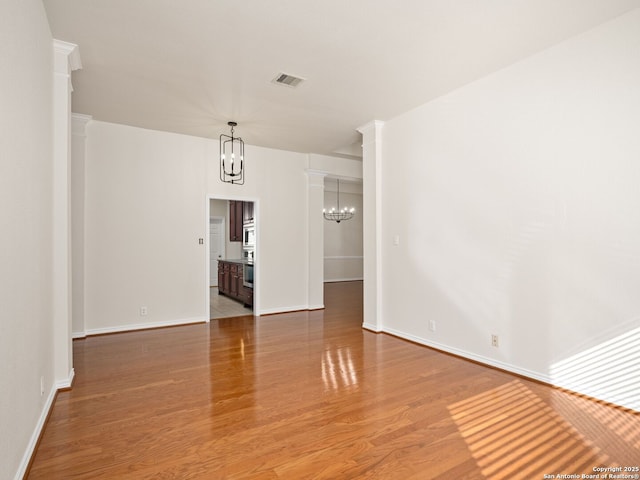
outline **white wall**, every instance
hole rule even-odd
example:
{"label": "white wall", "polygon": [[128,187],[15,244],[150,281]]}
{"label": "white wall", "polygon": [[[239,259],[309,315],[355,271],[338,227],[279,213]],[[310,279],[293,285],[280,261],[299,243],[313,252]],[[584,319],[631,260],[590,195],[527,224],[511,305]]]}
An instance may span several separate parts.
{"label": "white wall", "polygon": [[[0,449],[0,479],[20,478],[36,439],[35,435],[54,394],[52,310],[52,95],[53,88],[52,40],[43,6],[39,0],[7,0],[0,4],[0,122],[0,224],[2,228],[0,239],[0,301],[3,310],[0,325]],[[40,377],[44,378],[44,396],[40,391]]]}
{"label": "white wall", "polygon": [[[86,185],[85,278],[85,321],[88,334],[119,328],[124,325],[164,324],[204,320],[202,301],[205,266],[203,258],[205,246],[198,243],[199,238],[209,237],[204,223],[206,209],[204,163],[206,140],[93,121],[87,127]],[[140,316],[141,306],[148,307],[148,316]]]}
{"label": "white wall", "polygon": [[[308,158],[303,154],[246,146],[247,179],[244,186],[222,184],[218,178],[218,141],[93,121],[87,127],[86,189],[85,308],[87,334],[165,324],[205,320],[208,316],[206,261],[206,245],[198,245],[198,238],[208,238],[207,198],[252,200],[256,202],[256,214],[259,221],[256,279],[259,313],[307,308],[307,232],[306,207]],[[148,316],[139,316],[140,306],[147,306]]]}
{"label": "white wall", "polygon": [[[640,159],[640,10],[635,11],[387,122],[383,134],[383,322],[385,330],[640,410],[637,373],[640,369]],[[490,334],[499,334],[500,345],[497,349],[490,346]],[[436,332],[429,331],[430,320],[436,321]],[[391,241],[396,234],[401,240],[397,247]]]}
{"label": "white wall", "polygon": [[[324,220],[324,282],[359,280],[363,278],[363,241],[362,233],[363,229],[362,184],[340,181],[340,207],[355,207],[355,214],[352,219],[338,223]],[[337,189],[336,180],[328,178],[325,180],[324,199],[324,208],[328,210],[337,205]]]}

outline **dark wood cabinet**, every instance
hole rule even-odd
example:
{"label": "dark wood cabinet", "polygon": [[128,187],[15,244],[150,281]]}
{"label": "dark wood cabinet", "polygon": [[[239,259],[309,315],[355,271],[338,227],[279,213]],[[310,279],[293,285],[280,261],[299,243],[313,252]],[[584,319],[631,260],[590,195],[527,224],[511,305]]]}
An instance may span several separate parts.
{"label": "dark wood cabinet", "polygon": [[243,202],[241,201],[229,200],[229,233],[231,242],[238,241],[242,241],[243,229]]}
{"label": "dark wood cabinet", "polygon": [[225,282],[228,277],[228,276],[224,271],[225,264],[219,261],[218,264],[218,290],[220,295],[224,289],[225,290],[226,290],[225,286]]}
{"label": "dark wood cabinet", "polygon": [[218,290],[219,294],[225,295],[240,301],[247,306],[253,306],[253,288],[244,286],[243,267],[242,263],[231,262],[220,260],[218,262]]}
{"label": "dark wood cabinet", "polygon": [[249,287],[243,286],[244,292],[244,304],[247,306],[253,306],[253,288]]}
{"label": "dark wood cabinet", "polygon": [[[241,284],[238,286],[239,280],[242,280],[242,273],[241,266],[237,264],[231,264],[229,271],[230,273],[230,280],[229,295],[233,297],[239,297]],[[237,272],[240,270],[240,273]]]}
{"label": "dark wood cabinet", "polygon": [[229,234],[231,242],[243,240],[243,224],[255,222],[254,211],[254,202],[248,202],[229,200]]}

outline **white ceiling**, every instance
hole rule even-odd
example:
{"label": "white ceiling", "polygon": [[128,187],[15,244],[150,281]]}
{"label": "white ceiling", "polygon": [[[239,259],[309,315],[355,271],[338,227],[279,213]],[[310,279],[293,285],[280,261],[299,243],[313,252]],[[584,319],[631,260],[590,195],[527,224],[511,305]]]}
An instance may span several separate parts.
{"label": "white ceiling", "polygon": [[[227,120],[238,121],[236,132],[249,144],[308,153],[357,152],[359,137],[355,129],[373,119],[386,120],[639,6],[640,0],[186,0],[44,0],[54,38],[78,44],[84,69],[74,72],[73,112],[91,115],[98,120],[212,138],[228,131]],[[307,79],[295,89],[271,83],[280,71]]]}

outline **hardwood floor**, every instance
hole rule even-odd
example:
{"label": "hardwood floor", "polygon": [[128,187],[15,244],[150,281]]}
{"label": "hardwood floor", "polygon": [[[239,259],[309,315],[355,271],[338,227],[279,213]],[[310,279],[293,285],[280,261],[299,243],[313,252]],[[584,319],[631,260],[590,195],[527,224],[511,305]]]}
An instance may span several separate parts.
{"label": "hardwood floor", "polygon": [[593,473],[593,467],[636,466],[640,463],[640,417],[636,414],[573,395],[386,335],[362,330],[362,283],[326,284],[326,310],[268,316],[221,319],[205,324],[92,337],[74,342],[76,378],[73,390],[59,393],[30,470],[29,479],[369,479],[542,479],[545,475]]}

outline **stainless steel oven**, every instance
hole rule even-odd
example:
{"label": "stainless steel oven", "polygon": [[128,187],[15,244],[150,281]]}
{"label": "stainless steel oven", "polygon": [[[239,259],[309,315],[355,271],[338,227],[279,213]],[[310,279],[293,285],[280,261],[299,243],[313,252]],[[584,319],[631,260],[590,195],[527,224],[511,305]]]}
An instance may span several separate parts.
{"label": "stainless steel oven", "polygon": [[244,263],[243,266],[243,286],[253,288],[254,276],[254,267],[253,263]]}

